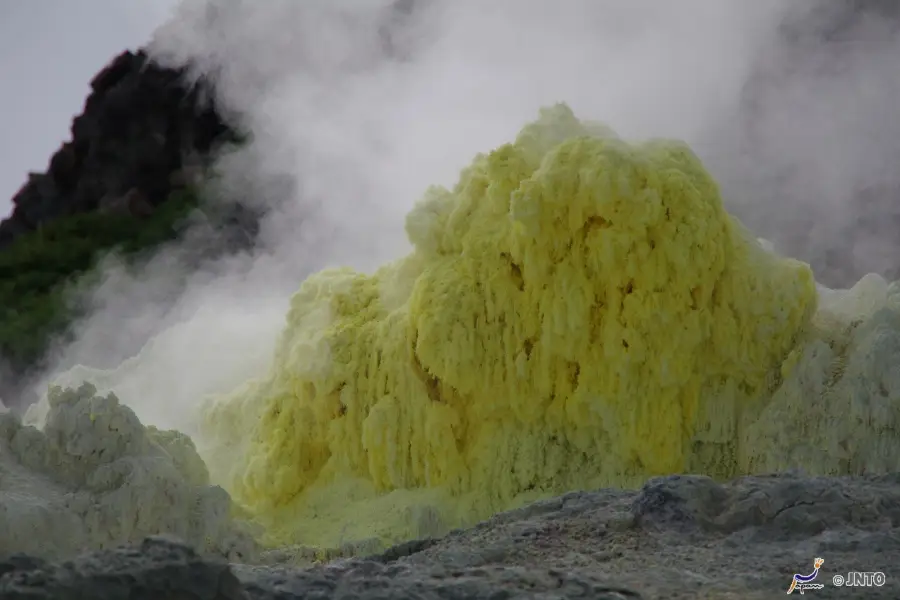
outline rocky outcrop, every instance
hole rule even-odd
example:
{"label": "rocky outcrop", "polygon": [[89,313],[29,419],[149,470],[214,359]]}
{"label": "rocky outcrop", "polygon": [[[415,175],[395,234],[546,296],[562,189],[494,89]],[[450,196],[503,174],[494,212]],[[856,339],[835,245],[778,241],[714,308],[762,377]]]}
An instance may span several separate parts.
{"label": "rocky outcrop", "polygon": [[[193,73],[191,66],[161,67],[142,50],[120,54],[93,78],[83,113],[73,120],[70,137],[51,158],[46,172],[29,174],[28,181],[13,198],[13,213],[0,223],[0,395],[13,405],[28,404],[21,395],[29,386],[29,378],[46,366],[47,353],[53,342],[65,343],[70,324],[80,316],[75,303],[67,300],[69,285],[91,270],[105,254],[114,253],[126,261],[141,260],[165,245],[170,251],[168,259],[185,273],[227,254],[247,250],[256,242],[262,208],[259,201],[250,209],[242,197],[224,197],[218,188],[208,185],[219,151],[243,142],[230,116],[227,123],[215,101],[210,81]],[[159,303],[174,301],[176,290]]]}
{"label": "rocky outcrop", "polygon": [[141,599],[151,600],[166,599],[240,600],[246,598],[240,583],[225,563],[198,557],[193,551],[180,543],[166,538],[149,538],[137,547],[119,549],[80,557],[72,561],[52,565],[40,560],[17,554],[0,561],[0,598],[7,600],[31,598],[96,600],[116,598],[136,600]]}
{"label": "rocky outcrop", "polygon": [[[816,557],[824,560],[813,581],[815,598],[900,598],[900,581],[893,570],[900,560],[900,477],[824,478],[777,475],[746,478],[723,484],[698,476],[676,476],[651,480],[639,491],[607,490],[576,492],[499,515],[470,529],[453,532],[443,538],[411,542],[365,559],[345,559],[306,568],[236,565],[198,557],[190,548],[168,538],[148,538],[141,545],[84,555],[72,561],[51,564],[22,554],[0,559],[0,596],[6,600],[185,598],[225,600],[271,600],[320,599],[473,600],[482,598],[596,600],[703,598],[770,599],[789,590],[794,574],[809,575]],[[883,573],[864,587],[847,587],[847,575],[851,572]]]}
{"label": "rocky outcrop", "polygon": [[14,208],[10,217],[0,222],[0,251],[19,236],[64,216],[91,211],[127,213],[146,217],[174,191],[198,182],[205,162],[218,143],[236,138],[234,132],[217,111],[202,80],[193,85],[187,80],[185,70],[164,68],[153,63],[144,51],[127,51],[117,57],[93,78],[83,113],[75,118],[71,127],[71,140],[63,144],[53,156],[45,173],[33,173],[13,199]]}

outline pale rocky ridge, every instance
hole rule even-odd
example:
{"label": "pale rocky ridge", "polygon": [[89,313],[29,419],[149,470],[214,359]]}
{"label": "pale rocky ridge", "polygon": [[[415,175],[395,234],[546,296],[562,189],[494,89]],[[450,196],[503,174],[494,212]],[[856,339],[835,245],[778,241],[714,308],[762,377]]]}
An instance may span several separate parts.
{"label": "pale rocky ridge", "polygon": [[175,534],[208,553],[226,556],[239,560],[253,556],[257,550],[250,531],[231,519],[231,499],[221,487],[209,485],[209,475],[190,438],[180,433],[142,426],[133,410],[120,404],[115,395],[96,396],[94,387],[86,383],[77,390],[55,388],[49,393],[46,419],[41,429],[24,425],[14,412],[0,414],[0,556],[21,551],[45,558],[65,558],[85,549],[106,548],[161,532]]}

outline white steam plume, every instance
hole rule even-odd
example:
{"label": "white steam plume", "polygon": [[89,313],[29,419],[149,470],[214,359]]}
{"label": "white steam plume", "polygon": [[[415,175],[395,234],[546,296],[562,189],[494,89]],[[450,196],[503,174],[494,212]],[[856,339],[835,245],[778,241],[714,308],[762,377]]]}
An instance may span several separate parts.
{"label": "white steam plume", "polygon": [[184,1],[174,20],[157,32],[151,52],[165,62],[194,61],[198,70],[215,78],[219,102],[239,114],[254,136],[251,144],[221,161],[225,194],[270,207],[259,253],[226,260],[212,273],[191,274],[187,292],[173,312],[156,310],[150,290],[165,289],[175,276],[163,255],[136,276],[118,268],[96,294],[95,303],[102,307],[80,326],[78,341],[63,352],[61,364],[111,365],[129,354],[116,340],[138,338],[180,321],[123,371],[113,387],[144,421],[191,430],[186,418],[204,393],[224,389],[263,370],[282,321],[289,295],[309,271],[331,265],[348,265],[367,270],[406,251],[402,217],[429,184],[451,184],[473,155],[508,141],[544,105],[565,100],[580,117],[602,120],[627,137],[673,136],[704,146],[711,124],[726,122],[734,115],[742,86],[761,51],[774,43],[776,28],[792,4],[786,1],[618,1],[576,0],[412,1],[399,10],[387,0],[348,1]]}
{"label": "white steam plume", "polygon": [[758,58],[737,119],[732,115],[712,125],[703,143],[708,165],[721,182],[734,211],[756,231],[777,240],[779,249],[811,262],[819,279],[830,285],[850,286],[867,272],[877,272],[892,278],[900,277],[898,227],[900,223],[900,170],[900,126],[895,99],[900,92],[900,3],[889,0],[794,1],[777,43],[763,49]]}

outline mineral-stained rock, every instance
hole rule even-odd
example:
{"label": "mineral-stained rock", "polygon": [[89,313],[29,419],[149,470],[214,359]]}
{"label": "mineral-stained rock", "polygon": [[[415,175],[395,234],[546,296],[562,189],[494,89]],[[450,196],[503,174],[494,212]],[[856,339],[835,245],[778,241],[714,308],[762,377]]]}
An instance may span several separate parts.
{"label": "mineral-stained rock", "polygon": [[251,561],[257,549],[250,530],[236,524],[231,516],[232,502],[221,487],[209,485],[207,470],[189,438],[177,432],[144,427],[130,409],[120,404],[114,395],[96,396],[94,387],[86,383],[77,390],[52,390],[48,398],[46,418],[41,429],[24,425],[14,413],[0,413],[0,554],[23,551],[44,559],[64,559],[84,550],[109,548],[157,534],[175,534],[197,546],[200,553]]}
{"label": "mineral-stained rock", "polygon": [[[817,598],[899,598],[900,584],[895,565],[900,564],[900,475],[853,478],[809,478],[794,474],[744,478],[723,484],[699,476],[675,476],[651,480],[639,491],[604,490],[572,493],[499,515],[470,529],[454,531],[442,539],[413,542],[364,559],[341,560],[311,567],[230,565],[198,558],[190,549],[166,538],[151,538],[138,546],[91,554],[63,563],[49,564],[20,555],[0,560],[0,599],[170,599],[349,600],[583,599],[604,600],[697,598],[754,600],[785,594],[795,573],[809,574],[817,557],[825,560],[813,583],[824,587],[809,592]],[[852,571],[884,572],[882,586],[839,588],[832,581]]]}

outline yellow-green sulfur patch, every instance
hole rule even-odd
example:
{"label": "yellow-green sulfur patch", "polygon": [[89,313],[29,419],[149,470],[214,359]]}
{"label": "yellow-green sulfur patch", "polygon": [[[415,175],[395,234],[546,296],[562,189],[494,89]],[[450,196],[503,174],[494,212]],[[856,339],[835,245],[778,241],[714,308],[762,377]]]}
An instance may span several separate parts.
{"label": "yellow-green sulfur patch", "polygon": [[416,249],[409,256],[368,276],[348,270],[326,270],[307,279],[295,296],[270,374],[207,406],[204,437],[215,449],[204,453],[214,478],[226,481],[235,499],[268,528],[268,543],[339,547],[349,541],[375,538],[387,541],[436,533],[541,496],[584,487],[637,484],[649,476],[693,470],[726,477],[741,471],[740,422],[745,411],[757,413],[779,379],[782,365],[816,310],[817,292],[808,266],[766,252],[723,208],[716,184],[687,146],[672,141],[626,144],[601,126],[579,122],[565,105],[547,109],[511,143],[475,159],[452,191],[435,187],[407,218],[407,232]]}

